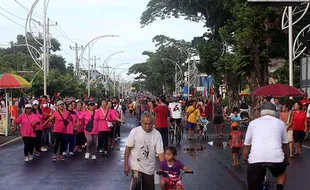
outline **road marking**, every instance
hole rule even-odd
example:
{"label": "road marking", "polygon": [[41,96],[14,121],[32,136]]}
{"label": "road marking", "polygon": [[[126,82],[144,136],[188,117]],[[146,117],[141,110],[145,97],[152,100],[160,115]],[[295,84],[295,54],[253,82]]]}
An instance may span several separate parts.
{"label": "road marking", "polygon": [[[18,137],[9,141],[2,144],[0,146],[1,147],[5,146],[11,143],[21,139],[23,137],[19,136],[21,137]],[[309,148],[310,148],[310,147],[309,146]]]}
{"label": "road marking", "polygon": [[310,149],[310,147],[305,145],[301,145],[305,148]]}

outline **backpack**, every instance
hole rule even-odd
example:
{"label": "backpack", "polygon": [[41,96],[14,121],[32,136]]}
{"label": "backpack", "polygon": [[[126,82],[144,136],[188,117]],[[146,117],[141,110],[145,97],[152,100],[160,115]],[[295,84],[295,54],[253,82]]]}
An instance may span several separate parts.
{"label": "backpack", "polygon": [[237,148],[241,148],[243,146],[242,139],[242,132],[238,131],[239,132],[231,132],[230,134],[231,138],[230,143],[231,143],[231,147]]}

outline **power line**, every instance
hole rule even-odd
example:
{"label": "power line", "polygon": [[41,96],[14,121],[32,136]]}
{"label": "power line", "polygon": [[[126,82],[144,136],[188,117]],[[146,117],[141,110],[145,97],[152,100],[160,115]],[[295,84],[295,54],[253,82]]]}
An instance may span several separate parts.
{"label": "power line", "polygon": [[[64,37],[70,41],[70,42],[75,43],[72,39],[71,39],[64,33],[56,27],[55,27],[58,32],[60,32],[61,35],[62,33],[63,37]],[[60,28],[60,27],[58,24],[59,28]]]}
{"label": "power line", "polygon": [[0,12],[0,14],[12,22],[21,27],[23,28],[25,27],[15,21],[8,17],[4,14]]}
{"label": "power line", "polygon": [[[29,13],[30,9],[28,8],[27,7],[16,0],[15,1],[16,3]],[[37,13],[33,12],[33,15],[38,18],[43,19],[43,16]]]}
{"label": "power line", "polygon": [[26,19],[18,16],[12,13],[1,7],[0,8],[0,9],[13,16],[17,18],[22,20],[26,20]]}

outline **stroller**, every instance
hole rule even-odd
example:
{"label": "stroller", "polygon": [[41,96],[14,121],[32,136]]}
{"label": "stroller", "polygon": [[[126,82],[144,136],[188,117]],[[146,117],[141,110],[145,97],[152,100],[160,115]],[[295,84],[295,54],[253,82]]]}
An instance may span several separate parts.
{"label": "stroller", "polygon": [[199,128],[199,131],[198,140],[201,136],[203,140],[207,140],[208,139],[207,132],[207,126],[209,123],[209,122],[206,118],[206,114],[204,113],[203,112],[199,120],[198,124]]}

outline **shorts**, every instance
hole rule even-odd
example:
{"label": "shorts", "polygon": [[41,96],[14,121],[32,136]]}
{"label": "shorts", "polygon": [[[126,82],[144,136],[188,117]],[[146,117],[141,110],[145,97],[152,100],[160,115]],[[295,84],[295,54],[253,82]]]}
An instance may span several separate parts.
{"label": "shorts", "polygon": [[305,132],[303,131],[297,130],[293,130],[293,135],[294,143],[303,143],[304,141],[305,136]]}
{"label": "shorts", "polygon": [[247,175],[248,189],[259,189],[261,185],[264,181],[264,178],[266,174],[266,167],[263,165],[265,164],[269,164],[273,165],[269,167],[270,172],[272,173],[273,177],[277,177],[281,175],[286,171],[287,165],[287,164],[283,162],[281,163],[259,163],[249,164],[247,170]]}
{"label": "shorts", "polygon": [[293,142],[293,130],[288,130],[287,132],[288,136],[288,140],[289,142]]}
{"label": "shorts", "polygon": [[175,121],[177,125],[181,125],[182,119],[181,118],[179,119],[170,118],[169,122],[170,120],[170,123],[173,123]]}
{"label": "shorts", "polygon": [[214,121],[213,121],[215,125],[217,125],[222,124],[224,120],[223,117],[224,116],[215,116],[214,119]]}
{"label": "shorts", "polygon": [[[170,182],[169,178],[164,177],[163,176],[161,180],[165,181],[167,184],[172,185],[173,185],[171,181]],[[182,187],[180,188],[184,189],[184,187],[181,181],[179,180],[176,184],[177,187]]]}
{"label": "shorts", "polygon": [[133,110],[129,110],[129,113],[132,114],[133,112]]}
{"label": "shorts", "polygon": [[132,176],[130,185],[130,189],[133,190],[139,190],[143,189],[150,190],[155,190],[155,186],[154,175],[150,175],[142,173],[143,172],[136,171],[132,171]]}
{"label": "shorts", "polygon": [[195,130],[196,129],[196,125],[198,124],[195,123],[187,122],[187,128],[190,129]]}
{"label": "shorts", "polygon": [[231,150],[232,155],[233,154],[237,154],[240,155],[241,149],[242,148],[236,147],[232,147]]}

